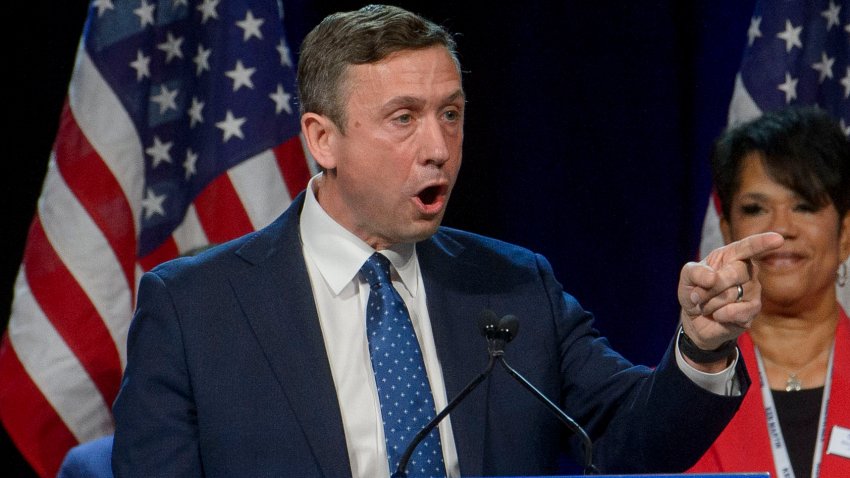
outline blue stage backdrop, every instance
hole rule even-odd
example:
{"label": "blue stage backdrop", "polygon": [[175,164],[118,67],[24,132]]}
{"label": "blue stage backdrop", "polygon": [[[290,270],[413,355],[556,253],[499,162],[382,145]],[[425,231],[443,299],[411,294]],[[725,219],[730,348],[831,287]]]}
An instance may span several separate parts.
{"label": "blue stage backdrop", "polygon": [[[724,0],[689,2],[669,0],[605,2],[567,1],[498,3],[483,9],[466,2],[433,0],[395,2],[457,31],[468,102],[464,165],[444,224],[512,241],[546,255],[565,288],[598,317],[598,327],[627,358],[640,363],[655,364],[672,336],[679,315],[675,291],[681,266],[696,256],[709,190],[708,154],[712,140],[722,129],[754,1]],[[12,288],[42,183],[88,4],[80,0],[44,5],[32,2],[21,15],[38,28],[14,44],[13,94],[27,104],[6,111],[13,123],[12,152],[4,161],[2,195],[6,222],[0,283],[0,330],[5,330],[12,299]],[[328,12],[362,7],[363,2],[284,1],[285,19],[293,47]],[[3,476],[31,476],[21,464],[10,474],[0,471]],[[4,433],[0,437],[0,451],[12,450]],[[522,310],[498,312],[515,314],[523,321]]]}

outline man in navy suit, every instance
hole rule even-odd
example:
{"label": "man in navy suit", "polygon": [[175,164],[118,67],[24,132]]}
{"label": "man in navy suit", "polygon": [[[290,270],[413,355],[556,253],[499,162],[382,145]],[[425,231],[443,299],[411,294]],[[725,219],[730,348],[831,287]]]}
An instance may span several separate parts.
{"label": "man in navy suit", "polygon": [[[373,6],[329,16],[304,39],[298,70],[302,132],[311,153],[322,169],[282,216],[265,229],[196,255],[163,264],[142,277],[137,309],[129,335],[127,369],[114,408],[116,423],[113,464],[116,476],[201,476],[388,477],[396,464],[388,463],[383,414],[371,363],[365,321],[370,287],[358,270],[377,250],[392,263],[392,283],[408,309],[438,411],[487,365],[486,345],[475,322],[483,309],[522,316],[522,331],[507,348],[511,364],[586,429],[595,442],[594,463],[605,473],[678,472],[694,463],[734,414],[749,383],[733,342],[760,309],[760,288],[748,259],[782,244],[778,234],[756,235],[713,252],[705,262],[684,266],[678,289],[682,330],[655,369],[633,365],[613,351],[593,327],[591,315],[561,289],[546,259],[518,246],[439,226],[461,163],[465,100],[454,41],[442,27],[396,7]],[[538,475],[556,472],[560,454],[580,455],[581,444],[530,394],[504,373],[494,373],[439,425],[440,451],[447,475]]]}

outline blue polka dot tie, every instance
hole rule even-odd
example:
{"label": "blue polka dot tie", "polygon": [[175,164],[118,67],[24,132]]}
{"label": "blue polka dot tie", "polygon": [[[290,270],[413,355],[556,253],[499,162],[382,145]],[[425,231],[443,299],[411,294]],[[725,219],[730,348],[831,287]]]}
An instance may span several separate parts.
{"label": "blue polka dot tie", "polygon": [[[395,471],[402,454],[415,435],[435,416],[435,407],[419,344],[404,302],[393,286],[390,277],[390,262],[383,254],[375,253],[363,265],[360,272],[370,285],[370,293],[367,306],[367,333],[372,365],[380,401],[387,448],[390,473]],[[438,430],[434,429],[418,446],[411,457],[407,471],[409,477],[429,477],[446,476]]]}

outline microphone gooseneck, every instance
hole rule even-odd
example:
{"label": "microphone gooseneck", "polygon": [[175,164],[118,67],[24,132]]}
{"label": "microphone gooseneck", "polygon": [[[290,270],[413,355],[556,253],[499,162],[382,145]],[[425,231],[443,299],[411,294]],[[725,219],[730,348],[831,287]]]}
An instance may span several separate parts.
{"label": "microphone gooseneck", "polygon": [[500,318],[491,310],[485,310],[480,313],[478,320],[479,331],[488,341],[489,360],[486,369],[474,379],[438,414],[415,436],[402,455],[397,467],[391,478],[406,478],[406,468],[414,450],[425,437],[480,383],[491,373],[496,361],[517,381],[548,408],[570,431],[579,436],[584,448],[584,474],[598,474],[598,470],[592,463],[592,442],[584,429],[506,362],[504,358],[504,349],[507,343],[514,339],[519,330],[519,320],[513,315],[506,315]]}
{"label": "microphone gooseneck", "polygon": [[592,462],[592,442],[584,429],[568,415],[550,400],[524,377],[507,363],[504,357],[504,346],[517,335],[519,327],[519,320],[513,315],[506,315],[494,323],[492,327],[487,329],[489,333],[482,331],[491,343],[490,345],[491,359],[496,359],[509,374],[535,396],[539,400],[571,431],[580,438],[584,449],[584,474],[599,474]]}
{"label": "microphone gooseneck", "polygon": [[584,450],[584,474],[598,474],[598,471],[592,462],[592,441],[582,427],[550,400],[504,360],[504,356],[501,355],[496,358],[507,372],[537,398],[570,430],[579,437],[582,442]]}

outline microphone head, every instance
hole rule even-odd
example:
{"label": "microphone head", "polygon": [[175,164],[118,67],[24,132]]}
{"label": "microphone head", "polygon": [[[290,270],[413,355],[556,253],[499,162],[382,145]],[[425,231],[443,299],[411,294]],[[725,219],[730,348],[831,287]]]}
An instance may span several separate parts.
{"label": "microphone head", "polygon": [[498,334],[506,343],[512,341],[518,332],[519,324],[517,317],[511,314],[507,314],[498,321]]}
{"label": "microphone head", "polygon": [[499,318],[494,311],[486,309],[481,311],[478,318],[478,324],[479,330],[483,336],[489,339],[495,338],[498,328]]}

